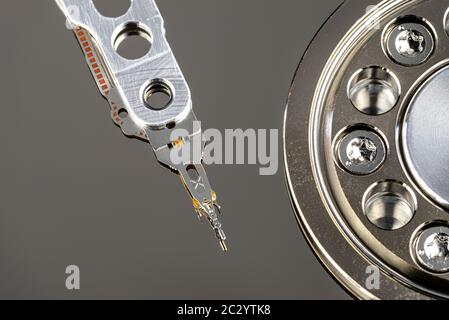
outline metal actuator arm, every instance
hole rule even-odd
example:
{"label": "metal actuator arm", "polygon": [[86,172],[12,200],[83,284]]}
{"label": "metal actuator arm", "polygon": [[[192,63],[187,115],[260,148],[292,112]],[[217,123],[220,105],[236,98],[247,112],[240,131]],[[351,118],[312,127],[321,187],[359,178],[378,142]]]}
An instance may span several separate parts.
{"label": "metal actuator arm", "polygon": [[[220,212],[215,193],[211,188],[207,175],[202,164],[202,153],[205,146],[201,143],[201,155],[181,164],[172,161],[171,152],[191,152],[192,144],[196,137],[201,137],[201,128],[196,124],[197,120],[193,111],[190,90],[165,37],[163,18],[153,0],[130,0],[130,7],[124,15],[112,18],[103,16],[97,9],[92,0],[55,0],[67,18],[79,42],[95,80],[102,94],[110,102],[112,119],[122,130],[125,135],[147,141],[151,144],[159,162],[178,174],[192,199],[196,211],[200,218],[206,218],[211,225],[222,247],[226,251],[226,237],[218,220]],[[128,59],[118,54],[117,49],[123,39],[131,35],[139,35],[149,40],[152,48],[143,56],[133,60]],[[163,93],[170,100],[165,104],[156,106],[149,104],[150,96]],[[185,133],[173,139],[174,130]]]}

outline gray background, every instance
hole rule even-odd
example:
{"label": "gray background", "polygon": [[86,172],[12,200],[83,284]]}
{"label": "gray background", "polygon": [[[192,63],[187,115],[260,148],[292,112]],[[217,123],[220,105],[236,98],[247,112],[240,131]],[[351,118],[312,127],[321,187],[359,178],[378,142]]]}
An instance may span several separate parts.
{"label": "gray background", "polygon": [[[177,178],[157,164],[149,146],[139,141],[126,139],[110,119],[108,105],[101,97],[89,73],[73,35],[64,26],[65,20],[53,1],[9,0],[0,3],[0,26],[7,31],[2,34],[0,91],[2,100],[0,133],[2,149],[0,164],[0,298],[65,298],[216,299],[337,299],[348,297],[327,274],[310,251],[297,226],[289,201],[282,166],[275,177],[260,177],[256,166],[214,166],[206,169],[223,207],[225,229],[230,239],[228,255],[221,253],[209,227],[199,224],[186,193]],[[290,83],[301,56],[317,29],[337,6],[340,0],[159,0],[158,4],[166,22],[167,36],[192,90],[195,111],[205,128],[281,128],[285,103]],[[65,267],[72,263],[81,267],[81,290],[73,293],[65,289]],[[121,1],[110,1],[111,8]]]}

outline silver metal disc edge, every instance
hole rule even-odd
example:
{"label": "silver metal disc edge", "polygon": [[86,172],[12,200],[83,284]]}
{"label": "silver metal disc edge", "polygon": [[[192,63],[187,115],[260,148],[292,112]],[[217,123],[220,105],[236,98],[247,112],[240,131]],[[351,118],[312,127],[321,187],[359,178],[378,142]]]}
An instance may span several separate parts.
{"label": "silver metal disc edge", "polygon": [[[328,60],[341,40],[356,23],[361,12],[373,2],[364,0],[345,0],[337,9],[318,32],[302,58],[291,87],[284,122],[284,159],[286,179],[293,207],[295,211],[297,220],[307,240],[320,261],[330,273],[346,290],[359,299],[428,299],[433,297],[394,279],[388,273],[383,273],[382,283],[386,290],[371,292],[365,288],[363,268],[374,264],[354,246],[331,216],[327,214],[328,211],[324,204],[313,173],[310,150],[308,147],[309,143],[310,110],[317,83]],[[316,226],[327,231],[331,240],[327,239],[317,232]],[[302,199],[306,199],[310,202],[307,206]],[[356,20],[350,20],[347,16],[352,16]],[[308,77],[304,82],[304,75]]]}

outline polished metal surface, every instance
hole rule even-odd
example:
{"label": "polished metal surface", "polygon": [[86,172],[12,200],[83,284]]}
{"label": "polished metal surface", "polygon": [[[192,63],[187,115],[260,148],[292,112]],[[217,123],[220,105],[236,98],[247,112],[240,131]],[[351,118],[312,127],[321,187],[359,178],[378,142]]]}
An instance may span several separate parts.
{"label": "polished metal surface", "polygon": [[[121,96],[126,99],[123,104],[127,107],[133,120],[141,125],[157,128],[163,127],[171,122],[183,120],[191,110],[191,100],[190,91],[187,84],[165,37],[165,31],[162,17],[154,1],[150,0],[133,0],[129,9],[125,14],[119,17],[105,17],[97,10],[92,0],[56,0],[67,17],[74,26],[87,30],[96,43],[119,92]],[[129,60],[116,53],[116,42],[125,29],[139,29],[151,36],[151,50],[144,56],[135,60]],[[171,83],[176,90],[171,105],[164,110],[158,111],[152,110],[146,107],[142,98],[142,92],[150,81],[154,79],[165,79]]]}
{"label": "polished metal surface", "polygon": [[444,207],[449,208],[449,139],[449,114],[448,110],[449,102],[449,67],[444,67],[429,78],[418,90],[414,96],[406,112],[403,127],[403,141],[405,161],[414,179],[424,192],[432,198],[435,202]]}
{"label": "polished metal surface", "polygon": [[[331,274],[355,297],[363,299],[434,299],[449,298],[449,273],[439,266],[432,268],[426,267],[416,255],[416,239],[426,226],[447,224],[449,220],[448,207],[434,195],[447,199],[447,187],[444,183],[448,158],[444,149],[447,132],[445,124],[448,120],[443,109],[447,96],[448,79],[444,70],[449,63],[449,38],[446,27],[449,0],[388,0],[372,2],[367,0],[346,0],[323,26],[310,45],[300,64],[291,88],[285,117],[284,136],[284,148],[287,180],[293,206],[300,226],[315,253]],[[362,175],[347,169],[336,158],[335,143],[346,129],[360,124],[380,134],[386,145],[386,159],[375,172]],[[444,252],[445,236],[432,234],[423,241],[431,246],[430,258],[435,260],[435,252]],[[372,144],[355,144],[362,152],[351,158],[359,163],[368,163],[374,156]],[[387,45],[392,38],[398,54],[413,60],[406,63],[392,56]],[[368,280],[373,269],[379,271],[379,286],[371,286]],[[429,34],[415,25],[416,21],[423,21]],[[398,28],[399,33],[392,35],[399,25],[407,28]],[[420,165],[418,170],[414,168],[416,160]],[[420,33],[402,32],[412,29]]]}
{"label": "polished metal surface", "polygon": [[396,76],[387,69],[377,66],[369,66],[358,71],[353,77],[349,83],[348,90],[348,96],[354,107],[358,109],[359,111],[369,115],[379,115],[387,113],[395,107],[401,94],[401,90],[399,82]]}
{"label": "polished metal surface", "polygon": [[363,199],[363,212],[372,224],[383,230],[391,231],[398,230],[404,227],[412,220],[417,209],[417,200],[412,190],[406,185],[393,181],[384,181],[373,185],[370,189],[368,189]]}
{"label": "polished metal surface", "polygon": [[[221,213],[216,194],[211,187],[205,170],[202,164],[204,145],[201,128],[193,112],[190,90],[166,39],[163,19],[154,0],[131,0],[129,9],[119,17],[106,17],[99,12],[92,0],[55,0],[65,15],[79,42],[95,81],[102,94],[110,103],[112,119],[122,130],[125,135],[145,141],[149,141],[159,162],[179,175],[184,186],[192,199],[194,208],[200,219],[206,219],[211,226],[223,250],[227,250],[226,237],[219,219]],[[138,36],[150,42],[151,48],[140,56],[133,59],[123,57],[117,50],[127,37]],[[172,152],[196,153],[191,159],[178,164],[172,160]],[[152,102],[155,95],[164,95],[167,99],[160,105],[156,105]],[[200,141],[196,146],[192,143],[196,140]]]}

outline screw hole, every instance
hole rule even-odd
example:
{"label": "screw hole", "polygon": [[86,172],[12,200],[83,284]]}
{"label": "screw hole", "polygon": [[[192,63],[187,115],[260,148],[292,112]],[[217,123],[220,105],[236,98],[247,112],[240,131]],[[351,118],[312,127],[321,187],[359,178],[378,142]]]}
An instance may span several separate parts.
{"label": "screw hole", "polygon": [[127,118],[128,116],[128,111],[125,109],[120,109],[118,113],[119,116],[122,120]]}
{"label": "screw hole", "polygon": [[150,31],[145,28],[142,24],[135,22],[129,22],[116,33],[113,44],[116,51],[119,55],[126,59],[131,60],[136,60],[141,58],[145,56],[151,50],[152,42],[152,37]]}
{"label": "screw hole", "polygon": [[173,98],[173,92],[170,85],[166,81],[159,79],[157,79],[152,81],[147,87],[144,92],[143,97],[145,103],[150,109],[157,110],[162,110],[168,107],[171,102]]}
{"label": "screw hole", "polygon": [[400,94],[400,86],[399,82],[395,76],[385,68],[374,66],[376,67],[367,67],[357,72],[350,81],[348,88],[348,96],[354,106],[361,112],[370,115],[381,115],[386,113],[393,109],[399,100]]}
{"label": "screw hole", "polygon": [[167,124],[166,127],[168,129],[174,129],[176,127],[176,123],[175,122],[171,122]]}
{"label": "screw hole", "polygon": [[189,176],[192,181],[198,181],[200,176],[195,166],[193,165],[189,165],[187,168],[187,172]]}
{"label": "screw hole", "polygon": [[365,194],[363,202],[363,209],[364,213],[371,223],[382,230],[392,231],[400,229],[407,225],[413,218],[417,208],[417,200],[412,190],[403,184],[395,181],[385,181],[373,185]]}
{"label": "screw hole", "polygon": [[103,16],[108,17],[119,17],[125,14],[129,9],[131,5],[131,4],[130,0],[113,0],[115,1],[107,0],[93,0],[93,2],[96,8]]}

